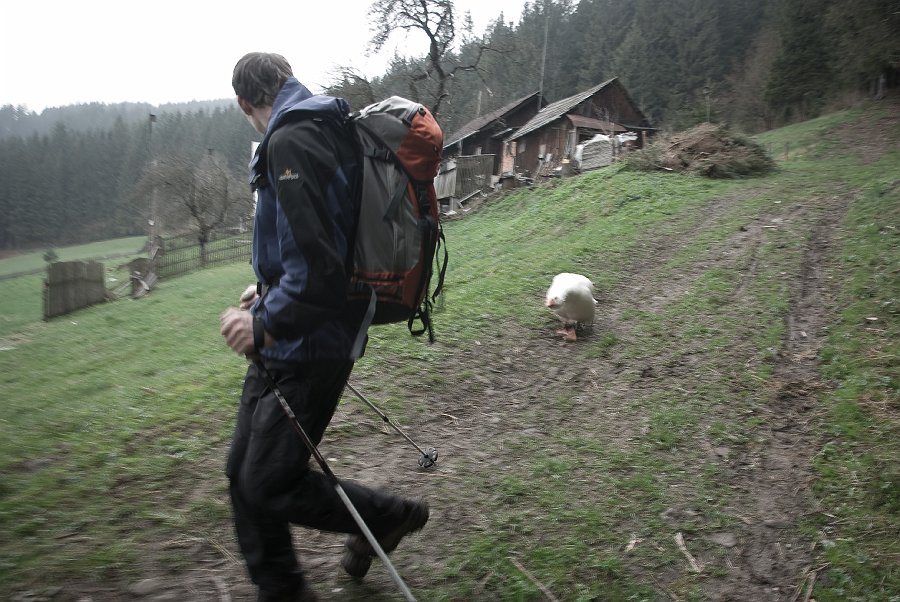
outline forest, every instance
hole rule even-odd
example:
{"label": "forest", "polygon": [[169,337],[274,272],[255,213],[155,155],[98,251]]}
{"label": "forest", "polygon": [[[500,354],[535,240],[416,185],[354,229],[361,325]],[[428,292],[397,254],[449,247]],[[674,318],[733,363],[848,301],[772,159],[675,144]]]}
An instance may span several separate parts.
{"label": "forest", "polygon": [[[383,45],[394,30],[406,29],[419,36],[428,51],[419,57],[395,57],[386,73],[369,81],[348,68],[338,75],[327,93],[345,97],[355,109],[395,93],[430,106],[447,134],[474,118],[538,90],[550,103],[617,76],[652,124],[663,131],[679,131],[709,119],[751,134],[815,116],[863,97],[878,97],[900,83],[900,0],[537,0],[525,4],[517,23],[500,15],[482,32],[475,32],[468,14],[455,14],[452,0],[399,1],[372,4],[373,47]],[[148,104],[88,104],[51,108],[37,114],[20,105],[0,108],[0,251],[13,252],[147,233],[150,214],[149,182],[165,180],[162,160],[201,165],[204,157],[215,157],[215,164],[227,167],[229,180],[242,183],[252,141],[260,138],[243,118],[232,98],[154,107]],[[420,27],[402,16],[421,8],[444,18]],[[177,206],[175,186],[161,186],[159,205]],[[231,187],[227,203],[239,203],[238,185]],[[174,208],[169,224],[183,224]]]}

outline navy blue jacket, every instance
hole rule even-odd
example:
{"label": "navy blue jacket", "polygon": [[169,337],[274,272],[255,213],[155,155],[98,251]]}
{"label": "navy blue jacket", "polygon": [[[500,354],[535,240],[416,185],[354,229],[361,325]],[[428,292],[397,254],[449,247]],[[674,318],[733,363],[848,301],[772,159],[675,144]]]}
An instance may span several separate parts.
{"label": "navy blue jacket", "polygon": [[345,100],[328,96],[314,95],[294,78],[289,78],[276,97],[266,133],[250,165],[251,176],[257,195],[252,254],[252,264],[257,277],[267,290],[251,309],[276,343],[263,349],[262,356],[267,359],[291,362],[303,362],[327,359],[348,359],[364,319],[365,307],[347,302],[350,256],[358,211],[354,189],[359,171],[358,157],[347,130],[340,125],[350,110]]}

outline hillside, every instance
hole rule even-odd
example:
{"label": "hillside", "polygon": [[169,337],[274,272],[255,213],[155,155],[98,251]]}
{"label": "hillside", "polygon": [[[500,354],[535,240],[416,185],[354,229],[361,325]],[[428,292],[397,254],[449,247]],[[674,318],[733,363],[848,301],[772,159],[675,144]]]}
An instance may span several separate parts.
{"label": "hillside", "polygon": [[[464,218],[445,224],[450,259],[445,298],[437,304],[434,346],[381,326],[350,381],[420,443],[439,450],[438,465],[425,471],[416,465],[417,453],[358,401],[346,395],[320,448],[337,474],[428,499],[432,517],[421,534],[406,539],[391,558],[418,600],[754,600],[886,600],[900,595],[900,551],[896,536],[900,491],[896,366],[900,193],[900,102],[893,98],[759,136],[776,160],[776,171],[764,177],[723,181],[673,173],[634,174],[616,167],[491,197]],[[9,405],[4,414],[2,517],[13,537],[0,544],[0,559],[9,570],[0,587],[22,600],[254,600],[230,526],[223,467],[244,364],[218,341],[217,312],[236,299],[249,277],[247,266],[233,266],[170,281],[146,299],[94,308],[71,319],[37,326],[5,341],[17,354],[0,353]],[[343,537],[297,530],[295,540],[301,560],[322,600],[396,600],[402,598],[380,563],[360,585],[343,576],[338,565]],[[573,343],[564,343],[542,300],[554,273],[583,272],[598,285],[598,319]],[[71,420],[53,417],[71,406]],[[24,410],[41,401],[38,416]]]}

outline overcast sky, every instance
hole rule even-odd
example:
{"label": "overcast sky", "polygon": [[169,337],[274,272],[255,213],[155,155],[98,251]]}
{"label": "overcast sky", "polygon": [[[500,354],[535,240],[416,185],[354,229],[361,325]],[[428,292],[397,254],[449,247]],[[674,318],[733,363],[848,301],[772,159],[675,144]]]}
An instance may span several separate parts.
{"label": "overcast sky", "polygon": [[[427,41],[421,33],[404,38],[397,35],[380,55],[367,58],[365,53],[371,34],[367,15],[371,0],[155,0],[147,3],[130,0],[12,0],[0,9],[0,105],[25,105],[32,111],[78,103],[146,102],[153,104],[234,97],[230,82],[233,65],[246,51],[280,52],[292,64],[295,75],[315,92],[321,92],[338,66],[350,66],[370,77],[382,74],[395,50],[406,56],[422,56],[427,50]],[[459,27],[465,10],[471,11],[477,35],[483,32],[487,24],[503,12],[506,21],[517,23],[526,0],[455,0]]]}

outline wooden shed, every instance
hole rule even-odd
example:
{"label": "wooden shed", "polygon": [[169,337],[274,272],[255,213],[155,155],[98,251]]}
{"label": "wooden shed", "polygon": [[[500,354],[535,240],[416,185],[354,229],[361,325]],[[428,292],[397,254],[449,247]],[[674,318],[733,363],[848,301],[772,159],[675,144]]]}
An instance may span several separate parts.
{"label": "wooden shed", "polygon": [[570,159],[577,145],[589,140],[597,134],[605,134],[611,137],[626,132],[634,132],[637,136],[636,147],[640,149],[655,130],[634,102],[616,77],[580,93],[545,106],[526,123],[506,138],[505,143],[507,150],[514,158],[514,171],[534,178],[542,168],[558,166],[563,159]]}
{"label": "wooden shed", "polygon": [[444,158],[460,156],[494,155],[493,175],[512,173],[512,155],[506,161],[508,168],[504,170],[504,151],[507,147],[503,140],[535,116],[546,103],[538,91],[518,99],[490,113],[477,117],[445,138],[444,151]]}

